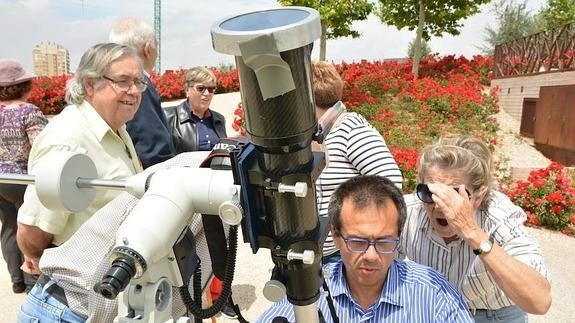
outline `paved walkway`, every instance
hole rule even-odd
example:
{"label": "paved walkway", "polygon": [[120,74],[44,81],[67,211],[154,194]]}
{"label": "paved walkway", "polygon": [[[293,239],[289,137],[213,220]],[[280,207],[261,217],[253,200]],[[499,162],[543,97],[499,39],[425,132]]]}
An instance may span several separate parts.
{"label": "paved walkway", "polygon": [[[575,278],[573,274],[575,266],[575,239],[555,232],[528,228],[530,232],[539,243],[544,253],[546,263],[552,274],[552,288],[553,304],[547,314],[543,316],[530,316],[530,322],[540,323],[563,322],[575,322],[575,308],[572,303],[575,298]],[[236,269],[233,287],[234,296],[246,319],[253,322],[271,303],[262,296],[262,288],[269,277],[273,265],[267,249],[260,249],[258,254],[253,255],[247,243],[240,243],[244,240],[240,237]],[[2,301],[0,307],[0,322],[14,322],[18,311],[18,307],[24,298],[23,294],[16,295],[12,293],[8,274],[4,262],[0,258],[0,297]],[[215,95],[212,106],[218,111],[224,114],[227,120],[228,128],[227,132],[230,137],[236,134],[231,127],[234,110],[240,100],[239,93]],[[237,322],[217,316],[217,322]]]}

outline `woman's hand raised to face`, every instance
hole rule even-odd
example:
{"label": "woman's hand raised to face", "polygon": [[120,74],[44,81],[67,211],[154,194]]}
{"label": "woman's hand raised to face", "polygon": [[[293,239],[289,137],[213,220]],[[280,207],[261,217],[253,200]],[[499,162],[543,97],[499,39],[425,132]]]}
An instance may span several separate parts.
{"label": "woman's hand raised to face", "polygon": [[465,240],[469,237],[474,234],[476,230],[481,230],[475,219],[474,215],[476,211],[473,204],[472,197],[463,184],[453,187],[440,183],[428,184],[429,190],[433,193],[432,198],[435,203],[435,211],[441,212],[447,221],[449,226],[455,231],[458,236]]}

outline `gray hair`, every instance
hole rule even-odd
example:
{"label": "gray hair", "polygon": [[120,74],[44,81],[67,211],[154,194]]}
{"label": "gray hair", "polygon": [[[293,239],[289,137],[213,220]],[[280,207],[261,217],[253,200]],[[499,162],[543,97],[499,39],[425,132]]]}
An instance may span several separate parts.
{"label": "gray hair", "polygon": [[338,187],[333,194],[330,200],[328,208],[328,215],[335,232],[339,235],[342,229],[341,214],[343,203],[346,198],[351,198],[355,209],[364,209],[373,205],[378,207],[384,205],[386,201],[391,200],[394,204],[398,212],[398,235],[402,231],[407,215],[406,205],[402,193],[392,181],[385,177],[373,175],[360,175],[347,180]]}
{"label": "gray hair", "polygon": [[119,20],[114,26],[109,35],[109,41],[112,42],[128,46],[132,48],[138,52],[145,43],[146,42],[153,41],[156,46],[157,42],[153,28],[147,23],[135,17],[126,17]]}
{"label": "gray hair", "polygon": [[141,69],[143,68],[141,60],[135,51],[130,47],[113,43],[102,43],[90,47],[82,56],[78,67],[73,77],[67,82],[65,99],[68,104],[72,104],[79,105],[85,100],[86,90],[84,86],[84,81],[88,79],[98,79],[94,86],[99,89],[102,83],[100,81],[105,74],[110,64],[114,61],[125,55],[132,56],[140,62]]}
{"label": "gray hair", "polygon": [[194,67],[188,70],[185,75],[184,82],[186,87],[190,87],[198,83],[202,83],[207,82],[216,84],[217,80],[213,71],[205,67]]}
{"label": "gray hair", "polygon": [[490,171],[493,172],[494,163],[493,159],[493,155],[491,149],[483,141],[478,138],[470,136],[457,136],[449,138],[444,138],[440,139],[440,142],[447,145],[452,145],[464,148],[468,150],[478,157],[486,161],[490,167]]}
{"label": "gray hair", "polygon": [[469,179],[473,191],[482,194],[481,207],[485,207],[490,191],[493,189],[494,183],[492,172],[492,159],[490,150],[482,141],[468,137],[463,137],[441,141],[439,143],[430,145],[424,148],[419,159],[418,172],[420,182],[424,182],[431,167],[436,166],[444,170],[458,171]]}

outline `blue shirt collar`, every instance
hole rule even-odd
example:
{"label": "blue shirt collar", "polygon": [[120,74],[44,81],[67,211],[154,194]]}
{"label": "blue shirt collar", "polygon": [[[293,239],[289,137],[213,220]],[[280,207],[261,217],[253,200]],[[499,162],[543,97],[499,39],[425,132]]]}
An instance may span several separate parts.
{"label": "blue shirt collar", "polygon": [[[403,284],[401,282],[405,281],[405,277],[402,276],[398,268],[398,261],[394,259],[388,271],[388,274],[379,298],[379,304],[384,303],[388,303],[392,305],[404,307],[405,300],[400,289]],[[341,261],[334,265],[327,265],[326,268],[329,272],[331,268],[331,277],[329,279],[331,283],[329,285],[331,294],[335,297],[347,297],[355,303],[357,302],[353,298],[347,282],[343,273],[343,263]],[[388,281],[397,281],[400,283],[394,284],[389,284]]]}

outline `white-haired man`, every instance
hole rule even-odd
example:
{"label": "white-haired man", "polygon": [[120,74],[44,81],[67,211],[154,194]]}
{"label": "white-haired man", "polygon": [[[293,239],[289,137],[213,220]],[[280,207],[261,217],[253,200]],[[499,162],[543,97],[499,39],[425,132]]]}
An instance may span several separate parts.
{"label": "white-haired man", "polygon": [[116,22],[109,36],[109,41],[130,47],[136,51],[143,63],[147,88],[142,94],[142,98],[139,109],[131,121],[127,122],[127,130],[135,146],[138,155],[144,168],[166,160],[176,155],[166,118],[161,107],[160,97],[153,85],[150,78],[150,74],[153,70],[156,61],[158,57],[157,41],[152,27],[143,21],[133,17],[125,17]]}

